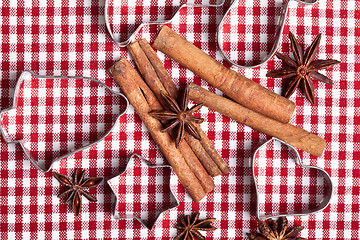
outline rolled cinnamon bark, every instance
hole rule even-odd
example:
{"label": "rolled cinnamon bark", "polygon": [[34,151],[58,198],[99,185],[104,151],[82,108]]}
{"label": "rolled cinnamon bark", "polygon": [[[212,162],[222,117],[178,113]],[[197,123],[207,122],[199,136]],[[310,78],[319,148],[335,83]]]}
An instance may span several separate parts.
{"label": "rolled cinnamon bark", "polygon": [[[133,42],[133,43],[128,46],[128,49],[142,75],[150,88],[161,103],[165,106],[163,98],[161,96],[160,92],[167,92],[175,99],[178,95],[178,90],[170,77],[166,71],[162,63],[148,42],[144,39]],[[222,174],[226,174],[230,172],[230,170],[228,166],[217,152],[206,135],[202,130],[198,124],[195,124],[199,133],[201,136],[201,141],[191,137],[190,135],[186,133],[185,141],[186,141],[202,164],[208,173],[212,176],[216,176]]]}
{"label": "rolled cinnamon bark", "polygon": [[[179,144],[178,148],[190,169],[194,174],[198,180],[206,194],[214,189],[215,187],[213,180],[209,176],[206,171],[203,167],[190,147],[187,143],[183,141]],[[131,67],[130,70],[134,76],[136,76],[133,80],[141,90],[142,93],[145,97],[152,112],[153,111],[162,111],[164,110],[157,98],[148,86],[133,68],[129,65]],[[173,138],[170,140],[173,141]]]}
{"label": "rolled cinnamon bark", "polygon": [[196,203],[206,196],[206,192],[204,191],[203,187],[198,179],[190,168],[187,161],[183,156],[179,149],[176,148],[174,142],[168,133],[161,133],[162,125],[159,121],[149,115],[149,112],[153,110],[152,107],[158,108],[159,103],[156,104],[156,97],[150,94],[150,91],[137,73],[127,61],[127,60],[123,58],[114,64],[109,70],[113,77],[119,84],[124,93],[147,128],[155,141],[166,158],[186,190]]}
{"label": "rolled cinnamon bark", "polygon": [[217,165],[224,175],[225,174],[230,173],[231,170],[230,169],[228,165],[219,154],[216,150],[212,143],[210,141],[207,136],[203,131],[199,131],[199,127],[200,128],[197,124],[196,128],[197,128],[201,138],[200,141],[207,154],[210,156]]}
{"label": "rolled cinnamon bark", "polygon": [[321,156],[325,148],[325,140],[314,134],[310,133],[305,130],[290,124],[285,124],[251,110],[231,100],[210,92],[199,86],[191,82],[187,87],[189,88],[189,95],[190,99],[198,103],[202,103],[209,108],[237,121],[268,135],[278,138],[297,148],[305,151],[316,156]]}
{"label": "rolled cinnamon bark", "polygon": [[222,174],[221,170],[219,168],[202,146],[201,142],[189,134],[185,134],[185,139],[186,141],[200,161],[207,172],[210,176],[217,176]]}
{"label": "rolled cinnamon bark", "polygon": [[153,44],[153,47],[159,50],[172,58],[183,66],[192,71],[210,84],[223,92],[235,101],[250,109],[269,117],[284,123],[289,122],[295,109],[295,104],[287,99],[263,87],[257,83],[224,66],[208,55],[166,26],[163,26]]}

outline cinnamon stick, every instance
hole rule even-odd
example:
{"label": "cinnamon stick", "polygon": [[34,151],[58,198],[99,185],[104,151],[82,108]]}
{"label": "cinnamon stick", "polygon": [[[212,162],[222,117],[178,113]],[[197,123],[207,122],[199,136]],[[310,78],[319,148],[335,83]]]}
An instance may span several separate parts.
{"label": "cinnamon stick", "polygon": [[[168,74],[161,61],[153,49],[147,41],[144,39],[138,42],[142,48],[144,52],[148,57],[154,68],[161,82],[166,90],[171,96],[175,98],[178,96],[179,92],[175,84],[171,78]],[[198,131],[200,135],[201,139],[200,141],[203,147],[204,151],[199,147],[194,151],[202,151],[204,155],[208,154],[216,164],[223,174],[227,174],[230,173],[230,169],[228,165],[216,150],[213,145],[210,141],[207,136],[198,124],[194,124]],[[218,176],[215,174],[210,174],[213,176]],[[191,145],[192,149],[195,145]],[[207,161],[204,162],[207,163]]]}
{"label": "cinnamon stick", "polygon": [[166,158],[186,190],[196,203],[206,196],[206,192],[197,177],[190,168],[189,164],[180,151],[180,150],[175,147],[175,144],[169,134],[165,133],[161,133],[162,125],[159,121],[150,116],[149,113],[152,109],[161,107],[155,96],[151,94],[151,91],[132,67],[127,61],[127,60],[123,58],[117,62],[110,68],[110,72],[118,83],[137,113],[144,123],[153,138]]}
{"label": "cinnamon stick", "polygon": [[[160,93],[162,92],[166,92],[174,98],[178,97],[178,91],[174,83],[166,71],[161,61],[146,39],[142,39],[134,42],[127,47],[138,68],[148,85],[159,100],[165,106]],[[206,135],[198,125],[199,124],[195,124],[201,137],[201,141],[198,140],[186,133],[185,141],[186,141],[202,164],[208,173],[212,176],[216,176],[222,174],[226,174],[230,172],[230,170],[228,166],[217,152]]]}
{"label": "cinnamon stick", "polygon": [[197,157],[210,176],[217,176],[222,174],[221,170],[219,168],[202,146],[201,142],[189,134],[185,134],[185,140],[191,148],[194,153]]}
{"label": "cinnamon stick", "polygon": [[230,173],[230,169],[228,165],[219,154],[204,132],[199,130],[200,128],[197,124],[197,128],[201,138],[200,141],[207,154],[210,156],[217,165],[224,175],[225,174]]}
{"label": "cinnamon stick", "polygon": [[[186,142],[181,142],[178,147],[181,153],[184,158],[186,163],[194,174],[198,180],[203,189],[206,194],[214,189],[215,187],[213,180],[209,176],[206,171],[201,164],[192,150]],[[164,110],[160,103],[154,94],[139,75],[130,65],[130,69],[136,77],[133,79],[140,88],[148,103],[151,111],[155,110],[160,111]]]}
{"label": "cinnamon stick", "polygon": [[189,88],[189,95],[190,99],[198,103],[202,103],[209,108],[252,128],[273,137],[280,139],[297,148],[305,151],[316,156],[321,156],[325,148],[325,140],[314,134],[310,133],[305,130],[290,124],[285,124],[265,116],[247,108],[231,100],[210,92],[199,86],[191,82],[187,87]]}
{"label": "cinnamon stick", "polygon": [[210,84],[223,92],[235,101],[250,109],[284,123],[289,122],[295,109],[295,104],[287,99],[263,87],[257,83],[224,66],[208,55],[166,26],[163,26],[154,42],[153,47],[159,50],[172,58],[183,66],[192,71]]}

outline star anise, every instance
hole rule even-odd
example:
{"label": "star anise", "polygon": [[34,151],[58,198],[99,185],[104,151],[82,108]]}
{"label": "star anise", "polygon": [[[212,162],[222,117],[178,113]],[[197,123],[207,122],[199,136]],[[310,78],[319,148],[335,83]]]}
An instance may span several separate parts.
{"label": "star anise", "polygon": [[181,233],[177,235],[174,239],[177,240],[192,240],[196,239],[201,240],[205,240],[205,237],[198,231],[210,231],[218,229],[212,225],[213,223],[216,219],[214,218],[202,220],[198,220],[199,214],[199,212],[195,212],[192,216],[188,215],[187,215],[182,218],[181,219],[181,223],[176,225],[175,228],[182,231]]}
{"label": "star anise", "polygon": [[250,239],[253,240],[287,240],[285,239],[292,240],[305,240],[307,239],[301,237],[297,237],[297,235],[305,228],[301,226],[298,226],[294,227],[291,229],[288,228],[288,221],[286,217],[281,217],[276,221],[269,219],[268,218],[267,223],[264,221],[258,221],[258,226],[260,233],[255,233],[247,234]]}
{"label": "star anise", "polygon": [[191,115],[198,111],[204,104],[199,104],[194,106],[189,109],[188,107],[189,97],[189,91],[186,87],[184,91],[180,98],[179,105],[168,93],[161,92],[161,96],[162,96],[165,104],[166,110],[162,111],[153,111],[149,114],[153,117],[161,121],[168,123],[167,126],[160,132],[169,132],[173,129],[175,130],[174,134],[176,147],[178,147],[180,143],[184,137],[186,131],[196,139],[201,139],[197,129],[193,123],[202,123],[205,119]]}
{"label": "star anise", "polygon": [[283,94],[286,98],[290,97],[298,86],[301,81],[303,83],[304,91],[307,97],[312,104],[316,103],[315,102],[314,95],[314,86],[313,82],[310,78],[329,84],[333,84],[332,80],[322,74],[321,74],[316,71],[323,69],[327,69],[340,62],[336,60],[332,59],[324,60],[319,60],[313,61],[318,49],[321,37],[321,34],[318,34],[310,46],[305,52],[304,55],[302,49],[292,33],[289,31],[289,36],[291,44],[291,48],[294,54],[295,60],[278,52],[274,53],[278,58],[284,61],[287,65],[286,67],[268,72],[266,76],[269,77],[280,78],[284,78],[288,79],[287,86]]}
{"label": "star anise", "polygon": [[60,198],[68,194],[68,196],[65,201],[67,204],[72,198],[73,211],[77,217],[81,209],[81,195],[85,196],[88,200],[93,202],[97,201],[95,197],[90,194],[85,188],[93,188],[100,184],[103,178],[96,178],[98,177],[89,178],[86,180],[83,179],[84,177],[85,170],[78,175],[78,170],[76,167],[73,174],[73,182],[65,175],[53,172],[53,176],[63,185],[67,187],[65,191],[58,195],[59,199]]}

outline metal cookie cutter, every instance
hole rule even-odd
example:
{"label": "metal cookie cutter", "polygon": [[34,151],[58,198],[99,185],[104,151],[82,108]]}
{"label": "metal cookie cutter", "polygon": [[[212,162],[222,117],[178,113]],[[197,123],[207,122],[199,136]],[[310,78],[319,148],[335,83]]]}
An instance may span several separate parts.
{"label": "metal cookie cutter", "polygon": [[280,43],[281,38],[285,23],[286,18],[288,11],[289,5],[292,1],[302,3],[307,5],[311,5],[315,4],[318,0],[289,0],[283,5],[281,13],[279,19],[278,23],[276,24],[275,35],[275,39],[272,47],[270,51],[267,55],[267,56],[262,59],[259,64],[253,65],[240,65],[235,62],[225,53],[223,43],[223,39],[221,35],[222,30],[224,23],[226,17],[233,7],[236,7],[238,4],[238,0],[235,0],[225,14],[220,23],[218,28],[217,37],[218,42],[220,50],[225,59],[231,64],[236,67],[247,68],[254,68],[260,66],[268,61],[275,53]]}
{"label": "metal cookie cutter", "polygon": [[[116,197],[116,204],[114,214],[114,219],[137,219],[142,225],[151,230],[162,213],[171,209],[178,207],[179,203],[170,185],[172,178],[171,174],[172,170],[171,166],[167,165],[150,165],[149,162],[138,154],[132,154],[129,159],[125,170],[117,176],[108,180],[108,183]],[[141,176],[136,176],[130,172],[129,176],[124,176],[124,173],[128,171],[134,170],[134,160],[137,156],[141,162]],[[170,191],[168,199],[164,200],[164,194],[162,193],[163,187],[158,187],[158,185],[164,185],[164,183],[169,186]],[[166,168],[170,169],[169,182],[165,182],[166,179],[161,175],[161,171]],[[155,176],[149,177],[143,173],[153,168],[156,172]],[[143,188],[144,185],[150,185],[150,188]],[[161,206],[167,201],[168,206]],[[155,209],[149,210],[152,206]],[[148,190],[151,194],[146,194]],[[141,187],[135,185],[141,185]]]}
{"label": "metal cookie cutter", "polygon": [[[329,205],[332,196],[333,190],[333,185],[330,177],[327,172],[323,169],[315,166],[304,165],[301,160],[300,156],[297,149],[283,141],[276,138],[272,138],[263,144],[255,151],[251,162],[252,170],[252,177],[255,184],[256,196],[257,200],[256,209],[256,215],[259,220],[264,220],[275,217],[288,216],[298,216],[314,214],[321,211]],[[315,208],[307,210],[297,213],[290,213],[274,214],[264,215],[260,216],[259,207],[259,202],[260,196],[257,185],[255,174],[255,169],[254,165],[257,153],[272,141],[278,141],[283,144],[289,147],[295,155],[296,159],[296,164],[304,168],[311,169],[315,169],[321,173],[326,183],[326,187],[325,192],[327,193],[319,204]]]}
{"label": "metal cookie cutter", "polygon": [[[275,38],[273,46],[270,51],[258,64],[254,65],[240,65],[235,62],[225,53],[223,45],[224,41],[221,33],[223,28],[224,22],[226,17],[231,10],[239,4],[239,0],[234,0],[229,8],[223,17],[219,25],[217,32],[217,39],[220,51],[226,60],[231,64],[236,67],[247,68],[252,68],[260,66],[268,61],[275,53],[280,43],[281,38],[289,6],[292,1],[302,3],[307,5],[311,5],[315,4],[319,0],[289,0],[283,5],[281,13],[277,25],[276,23]],[[112,30],[109,18],[109,2],[115,0],[106,0],[105,7],[105,21],[107,29],[109,33],[115,44],[121,47],[124,47],[131,43],[135,36],[140,30],[143,26],[148,25],[157,25],[155,24],[163,25],[168,23],[172,21],[173,19],[182,8],[189,7],[222,7],[226,0],[222,0],[219,4],[198,5],[200,4],[185,4],[179,7],[175,14],[169,20],[159,21],[154,21],[144,22],[139,25],[134,32],[132,32],[130,36],[127,40],[123,41],[119,41],[115,36]]]}
{"label": "metal cookie cutter", "polygon": [[[108,31],[112,39],[117,46],[124,47],[131,43],[135,37],[138,32],[140,31],[143,26],[150,25],[164,25],[172,21],[177,14],[178,14],[181,9],[188,7],[220,7],[224,5],[225,1],[226,0],[221,0],[219,4],[203,4],[205,5],[199,4],[184,4],[180,6],[179,7],[175,13],[170,19],[161,21],[154,21],[144,22],[139,25],[134,32],[132,32],[130,36],[127,40],[123,41],[119,41],[116,37],[112,30],[109,18],[109,11],[108,9],[110,5],[109,3],[116,0],[106,0],[105,5],[105,23]],[[163,4],[161,5],[165,5],[166,0],[160,0]]]}
{"label": "metal cookie cutter", "polygon": [[[23,71],[19,78],[15,88],[13,103],[11,107],[0,112],[0,131],[7,143],[19,143],[28,158],[36,168],[43,172],[48,172],[52,167],[54,163],[73,154],[100,142],[113,130],[119,119],[127,110],[129,103],[125,96],[112,90],[102,82],[88,77],[67,77],[61,76],[55,77],[41,76],[29,71]],[[101,124],[95,120],[101,120]]]}

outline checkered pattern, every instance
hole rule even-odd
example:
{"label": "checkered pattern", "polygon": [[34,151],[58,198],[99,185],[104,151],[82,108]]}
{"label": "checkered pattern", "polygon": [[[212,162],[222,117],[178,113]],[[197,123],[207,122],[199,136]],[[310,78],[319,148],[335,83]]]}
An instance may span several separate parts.
{"label": "checkered pattern", "polygon": [[16,106],[8,111],[2,113],[1,118],[2,129],[8,142],[21,141],[24,148],[31,158],[43,169],[49,169],[52,163],[56,160],[78,150],[86,147],[95,142],[99,141],[106,136],[117,122],[118,117],[126,110],[127,104],[125,99],[120,95],[114,93],[104,85],[99,82],[90,79],[80,78],[51,78],[37,77],[28,72],[24,72],[19,79],[18,87],[14,101],[16,101]]}
{"label": "checkered pattern", "polygon": [[[284,214],[301,214],[305,212],[316,211],[317,208],[329,192],[325,177],[321,171],[313,168],[302,168],[298,163],[299,160],[295,151],[291,148],[283,144],[278,141],[274,140],[261,147],[254,157],[254,170],[259,196],[258,200],[260,217]],[[270,169],[268,166],[272,166]]]}
{"label": "checkered pattern", "polygon": [[[223,25],[220,29],[219,35],[222,42],[223,50],[227,57],[236,64],[243,66],[254,66],[260,64],[263,60],[267,58],[272,49],[279,31],[279,27],[280,14],[282,14],[282,7],[286,1],[256,0],[251,1],[243,0],[238,0],[238,6],[231,9],[224,19]],[[258,51],[252,51],[252,49],[258,49]],[[231,34],[236,32],[239,34]]]}
{"label": "checkered pattern", "polygon": [[119,42],[126,42],[130,37],[142,23],[160,22],[164,22],[171,19],[179,10],[184,4],[193,5],[201,5],[205,6],[212,5],[221,5],[225,0],[176,0],[168,1],[132,0],[108,0],[107,10],[108,12],[108,20],[115,39]]}
{"label": "checkered pattern", "polygon": [[[53,168],[63,174],[71,174],[74,167],[88,170],[88,176],[104,177],[105,181],[90,192],[99,200],[95,203],[83,202],[82,214],[75,218],[70,207],[56,197],[60,190],[59,184],[49,173],[43,174],[31,165],[18,145],[8,144],[2,139],[0,145],[0,239],[168,239],[175,236],[177,231],[173,227],[180,217],[193,211],[200,211],[200,218],[215,217],[218,230],[206,233],[207,239],[246,239],[245,233],[256,229],[255,208],[255,195],[249,162],[253,152],[268,137],[203,107],[200,112],[205,121],[202,127],[232,170],[231,174],[215,178],[216,189],[200,203],[193,203],[178,181],[173,188],[180,202],[178,207],[162,214],[153,230],[149,231],[136,220],[114,220],[111,214],[115,204],[111,189],[105,182],[123,171],[129,154],[135,152],[145,157],[153,164],[162,164],[166,162],[137,115],[131,107],[126,115],[122,116],[113,132],[100,143],[60,161]],[[320,31],[323,35],[318,54],[319,59],[334,58],[340,60],[341,64],[323,72],[335,82],[332,86],[315,82],[315,106],[311,106],[301,91],[297,90],[291,98],[297,105],[292,123],[325,138],[327,142],[325,153],[319,158],[300,152],[304,163],[322,167],[329,173],[334,183],[334,195],[330,204],[323,212],[311,216],[289,217],[290,225],[304,225],[301,236],[311,239],[359,239],[360,181],[360,102],[359,55],[360,11],[356,6],[357,1],[331,0],[321,0],[312,7],[294,4],[290,7],[279,52],[290,54],[289,41],[286,35],[290,30],[294,33],[302,46],[308,46]],[[22,70],[31,69],[37,74],[54,76],[86,76],[98,79],[116,91],[120,90],[106,70],[123,55],[130,59],[125,49],[114,45],[107,33],[104,21],[104,1],[55,1],[34,0],[17,1],[3,0],[0,9],[1,83],[1,108],[6,109],[11,105],[14,86]],[[216,59],[223,61],[217,48],[216,35],[217,24],[226,10],[222,8],[184,8],[169,26]],[[282,65],[281,61],[272,58],[268,63],[255,69],[240,69],[239,72],[277,93],[281,93],[283,80],[266,78],[266,72]],[[195,82],[218,94],[223,94],[161,53],[158,53],[176,84],[182,86],[187,82]],[[151,26],[143,29],[138,36],[153,41],[159,27]],[[253,47],[245,46],[246,51],[260,52],[259,45],[254,42]],[[260,32],[255,19],[249,34]],[[295,198],[296,203],[304,201]],[[267,31],[260,36],[267,36]]]}
{"label": "checkered pattern", "polygon": [[170,188],[170,184],[171,168],[167,166],[149,166],[145,159],[140,159],[137,155],[132,155],[128,163],[125,172],[109,180],[108,183],[116,196],[115,218],[138,218],[147,228],[151,229],[161,213],[177,206],[178,204]]}

